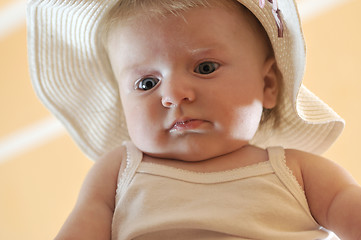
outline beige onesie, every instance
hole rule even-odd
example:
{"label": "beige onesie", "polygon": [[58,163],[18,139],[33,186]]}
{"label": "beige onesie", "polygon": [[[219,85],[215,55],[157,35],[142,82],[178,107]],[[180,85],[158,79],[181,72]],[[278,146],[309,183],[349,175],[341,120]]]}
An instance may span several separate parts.
{"label": "beige onesie", "polygon": [[126,168],[119,178],[116,200],[116,207],[113,220],[112,233],[112,240],[144,239],[161,240],[193,239],[218,240],[248,239],[283,240],[339,239],[333,234],[328,232],[317,224],[310,213],[304,192],[285,163],[283,148],[268,148],[269,161],[228,171],[207,173],[199,173],[151,163],[142,162],[142,154],[131,142],[127,142],[128,159]]}

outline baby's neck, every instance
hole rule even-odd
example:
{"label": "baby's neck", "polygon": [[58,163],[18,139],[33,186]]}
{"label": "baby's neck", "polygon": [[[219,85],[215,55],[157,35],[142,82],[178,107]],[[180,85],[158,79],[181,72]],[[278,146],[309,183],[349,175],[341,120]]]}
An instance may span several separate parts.
{"label": "baby's neck", "polygon": [[170,159],[160,158],[153,157],[148,155],[144,154],[143,158],[143,162],[148,162],[167,166],[186,170],[196,172],[216,172],[225,171],[248,166],[262,162],[268,161],[268,154],[266,150],[254,146],[248,145],[233,152],[224,155],[201,161],[194,162]]}

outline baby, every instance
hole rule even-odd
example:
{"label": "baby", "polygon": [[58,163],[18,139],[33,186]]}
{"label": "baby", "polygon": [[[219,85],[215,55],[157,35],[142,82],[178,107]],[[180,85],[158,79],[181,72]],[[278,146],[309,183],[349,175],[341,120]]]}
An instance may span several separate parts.
{"label": "baby", "polygon": [[361,188],[346,171],[334,163],[317,155],[326,150],[335,140],[343,129],[343,120],[301,84],[304,67],[305,49],[295,0],[264,1],[250,0],[120,0],[105,1],[97,0],[29,1],[28,13],[29,31],[29,55],[33,84],[41,100],[65,125],[72,136],[87,155],[96,160],[85,181],[76,206],[55,239],[303,239],[338,239],[329,229],[343,239],[361,240]]}

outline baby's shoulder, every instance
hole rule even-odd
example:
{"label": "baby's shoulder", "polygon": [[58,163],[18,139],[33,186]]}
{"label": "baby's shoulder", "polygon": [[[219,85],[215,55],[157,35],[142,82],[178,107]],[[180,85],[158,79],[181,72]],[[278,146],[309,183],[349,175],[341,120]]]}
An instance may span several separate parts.
{"label": "baby's shoulder", "polygon": [[318,162],[323,162],[325,159],[317,155],[316,155],[306,152],[294,149],[285,149],[285,158],[287,167],[288,167],[296,178],[301,187],[304,189],[305,186],[304,181],[304,174],[306,170],[313,165],[318,164]]}
{"label": "baby's shoulder", "polygon": [[127,149],[125,145],[120,145],[107,153],[100,158],[99,161],[116,162],[120,162],[124,159],[126,159],[127,155]]}
{"label": "baby's shoulder", "polygon": [[294,149],[285,149],[285,157],[287,165],[292,168],[299,169],[303,171],[306,171],[309,167],[315,168],[326,165],[331,163],[331,161],[321,156],[317,155],[307,152]]}
{"label": "baby's shoulder", "polygon": [[329,171],[330,169],[334,169],[339,171],[343,169],[336,163],[321,156],[306,152],[298,150],[292,149],[285,149],[285,154],[286,164],[296,177],[301,186],[305,188],[307,184],[314,184],[314,180],[318,178],[324,177],[328,177],[328,178],[332,177],[332,172],[334,171]]}
{"label": "baby's shoulder", "polygon": [[127,150],[125,146],[122,145],[115,148],[109,152],[104,155],[96,161],[93,167],[94,168],[96,172],[102,172],[111,176],[113,176],[117,178],[118,173],[121,169],[126,161],[127,155]]}

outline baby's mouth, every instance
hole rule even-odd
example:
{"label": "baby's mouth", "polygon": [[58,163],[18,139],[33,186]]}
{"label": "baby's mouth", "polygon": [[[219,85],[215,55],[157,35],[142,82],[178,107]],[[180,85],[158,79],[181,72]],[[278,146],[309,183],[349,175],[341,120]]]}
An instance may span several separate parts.
{"label": "baby's mouth", "polygon": [[182,120],[176,121],[170,129],[170,132],[183,132],[188,131],[195,130],[201,127],[206,121],[197,119],[188,119],[186,120]]}

